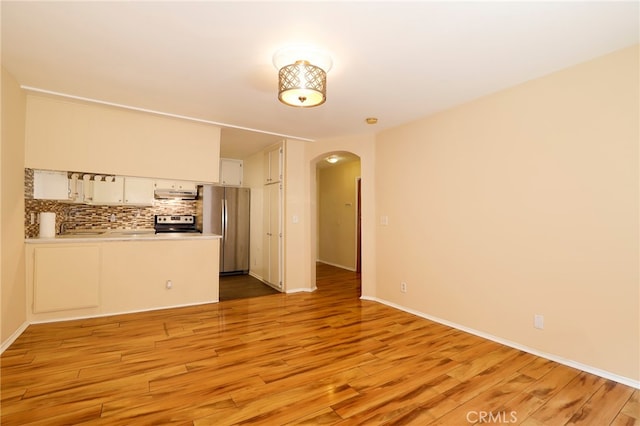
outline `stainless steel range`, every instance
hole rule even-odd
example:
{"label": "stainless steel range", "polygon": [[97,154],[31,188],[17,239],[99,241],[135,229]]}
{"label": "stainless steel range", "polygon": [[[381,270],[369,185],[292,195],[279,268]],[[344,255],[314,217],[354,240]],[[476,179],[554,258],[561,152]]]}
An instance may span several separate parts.
{"label": "stainless steel range", "polygon": [[155,233],[200,233],[196,225],[196,217],[193,215],[155,215],[154,220]]}

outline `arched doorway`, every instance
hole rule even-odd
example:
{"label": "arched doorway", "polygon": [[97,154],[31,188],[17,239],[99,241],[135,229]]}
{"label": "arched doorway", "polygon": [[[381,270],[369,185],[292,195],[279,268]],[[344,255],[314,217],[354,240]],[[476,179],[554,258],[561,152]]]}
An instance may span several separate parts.
{"label": "arched doorway", "polygon": [[360,157],[352,153],[344,151],[335,151],[326,153],[316,158],[312,163],[311,171],[315,176],[315,191],[312,197],[315,202],[312,214],[315,218],[315,229],[311,229],[315,236],[315,262],[321,265],[327,265],[345,270],[359,273],[361,262],[361,196],[360,192],[361,170]]}

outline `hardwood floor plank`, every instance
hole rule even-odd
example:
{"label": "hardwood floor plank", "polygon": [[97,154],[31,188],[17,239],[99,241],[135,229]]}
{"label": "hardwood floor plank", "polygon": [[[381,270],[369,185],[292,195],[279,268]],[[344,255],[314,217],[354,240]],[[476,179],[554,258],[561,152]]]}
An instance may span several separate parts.
{"label": "hardwood floor plank", "polygon": [[253,399],[242,405],[234,412],[222,418],[216,415],[194,420],[194,424],[213,424],[226,425],[262,422],[269,424],[283,424],[316,412],[320,409],[350,397],[357,392],[346,385],[336,387],[330,384],[313,382],[295,388],[283,389],[279,392],[270,394],[258,399]]}
{"label": "hardwood floor plank", "polygon": [[605,379],[593,376],[586,373],[580,373],[560,391],[551,398],[538,410],[534,413],[531,417],[543,423],[558,422],[565,423],[579,410],[589,397],[595,393],[605,383]]}
{"label": "hardwood floor plank", "polygon": [[[114,419],[137,419],[144,418],[144,422],[179,422],[191,420],[196,416],[203,417],[216,412],[221,409],[235,409],[236,405],[228,396],[228,391],[245,386],[251,386],[258,383],[247,380],[242,383],[226,383],[226,389],[219,389],[215,387],[199,388],[194,389],[188,388],[165,389],[141,395],[133,395],[128,398],[122,398],[106,401],[103,405],[103,417]],[[187,399],[194,401],[201,401],[194,404],[184,405]]]}
{"label": "hardwood floor plank", "polygon": [[501,423],[505,424],[517,420],[517,414],[511,414],[513,410],[501,409],[503,401],[511,399],[518,395],[534,380],[520,373],[516,373],[506,380],[498,387],[492,387],[465,402],[430,424],[446,426],[457,424],[467,424],[484,423],[480,419],[481,413],[492,413],[491,421],[488,423]]}
{"label": "hardwood floor plank", "polygon": [[556,365],[554,362],[543,358],[536,358],[534,361],[520,370],[521,373],[529,376],[535,379],[539,379],[551,371]]}
{"label": "hardwood floor plank", "polygon": [[341,359],[337,357],[319,359],[310,359],[308,364],[292,366],[287,363],[265,371],[260,374],[266,383],[271,383],[275,382],[284,383],[303,379],[308,380],[315,380],[327,375],[332,375],[340,371],[346,371],[352,368],[370,362],[374,357],[370,354],[366,353],[360,354],[356,352],[346,352],[339,354],[345,356]]}
{"label": "hardwood floor plank", "polygon": [[[303,383],[323,383],[327,386],[339,387],[350,384],[350,382],[366,375],[360,368],[337,367],[332,370],[314,371],[302,371],[297,375],[292,375],[277,381],[266,382],[263,386],[259,386],[242,389],[231,393],[233,400],[239,405],[243,405],[248,403],[253,400],[260,399],[279,392],[283,389],[299,386]],[[309,372],[313,374],[305,374]]]}
{"label": "hardwood floor plank", "polygon": [[390,411],[398,412],[393,416],[398,416],[405,413],[401,410],[419,406],[423,402],[427,401],[438,395],[438,393],[426,385],[424,380],[422,374],[416,372],[410,375],[406,375],[391,382],[387,382],[384,386],[368,388],[363,390],[359,390],[357,395],[338,404],[331,406],[337,414],[344,418],[366,419],[370,416],[376,416],[382,413],[389,415]]}
{"label": "hardwood floor plank", "polygon": [[495,411],[498,412],[506,412],[510,414],[513,413],[516,420],[510,423],[516,425],[522,424],[529,418],[531,422],[531,414],[541,407],[544,403],[544,401],[527,392],[521,392],[513,398],[503,402]]}
{"label": "hardwood floor plank", "polygon": [[600,387],[579,410],[572,416],[567,425],[609,424],[613,421],[633,392],[631,388],[609,380],[606,380],[603,386]]}
{"label": "hardwood floor plank", "polygon": [[475,376],[463,381],[458,385],[444,392],[445,396],[452,401],[456,401],[461,404],[494,386],[502,386],[507,379],[525,365],[529,364],[533,360],[533,356],[520,351],[512,350],[510,357],[506,358],[501,362],[496,364],[482,371]]}
{"label": "hardwood floor plank", "polygon": [[629,417],[634,419],[640,423],[640,390],[635,390],[621,411],[621,414]]}
{"label": "hardwood floor plank", "polygon": [[141,424],[190,425],[264,424],[269,425],[325,424],[342,425],[362,424],[425,425],[488,424],[479,418],[468,418],[468,414],[483,411],[494,420],[509,420],[509,424],[538,425],[568,424],[619,425],[640,424],[638,391],[372,301],[360,300],[359,274],[320,264],[317,270],[318,290],[312,293],[278,294],[196,306],[30,326],[0,357],[0,422],[4,425],[46,425],[75,424],[125,426]]}
{"label": "hardwood floor plank", "polygon": [[640,425],[640,421],[639,420],[635,418],[622,413],[621,412],[614,420],[611,424],[610,426],[633,426]]}
{"label": "hardwood floor plank", "polygon": [[325,408],[319,411],[295,420],[286,424],[285,426],[298,426],[307,425],[311,426],[324,425],[332,425],[337,424],[343,420],[330,408]]}
{"label": "hardwood floor plank", "polygon": [[514,352],[512,348],[498,346],[498,349],[483,355],[481,354],[472,360],[461,364],[449,372],[448,375],[462,381],[470,379],[477,376],[484,371],[512,356]]}
{"label": "hardwood floor plank", "polygon": [[580,371],[563,365],[555,364],[554,368],[549,371],[546,375],[542,376],[539,380],[535,382],[525,391],[530,393],[546,402],[552,397],[559,392],[572,380],[580,374]]}
{"label": "hardwood floor plank", "polygon": [[416,373],[421,375],[422,379],[426,382],[446,374],[449,371],[459,365],[453,361],[446,358],[438,358],[427,354],[422,357],[417,358],[409,363],[403,359],[394,361],[386,364],[388,368],[376,370],[372,373],[368,367],[375,362],[375,361],[359,367],[369,375],[350,383],[354,388],[360,391],[365,391],[371,388],[383,387],[389,383],[395,381],[400,377],[404,377],[408,375]]}
{"label": "hardwood floor plank", "polygon": [[68,425],[94,421],[100,418],[102,410],[101,404],[90,401],[85,403],[81,402],[76,402],[49,407],[45,410],[31,410],[2,415],[2,426],[22,426],[28,424],[36,424],[40,423],[47,424]]}

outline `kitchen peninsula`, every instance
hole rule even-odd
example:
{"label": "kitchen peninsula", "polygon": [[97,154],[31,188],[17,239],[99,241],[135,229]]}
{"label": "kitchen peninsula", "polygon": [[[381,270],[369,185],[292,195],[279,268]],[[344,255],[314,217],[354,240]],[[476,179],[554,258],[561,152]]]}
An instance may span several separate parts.
{"label": "kitchen peninsula", "polygon": [[[212,183],[218,180],[220,128],[209,123],[29,91],[26,97],[25,148],[25,212],[26,322],[31,323],[63,320],[218,302],[219,236],[203,234],[153,234],[154,217],[158,215],[194,215],[196,200],[173,200],[153,199],[153,188],[170,189],[172,183]],[[61,196],[34,197],[34,170],[42,170],[69,182],[69,191],[63,190]],[[38,238],[38,219],[43,212],[55,213],[55,238]],[[175,148],[177,144],[184,153],[192,153],[189,161],[176,161]],[[113,187],[118,189],[120,197],[110,197]],[[141,187],[146,195],[141,198],[130,194],[140,195]]]}
{"label": "kitchen peninsula", "polygon": [[220,236],[212,234],[168,234],[134,233],[129,230],[115,230],[96,235],[67,235],[54,238],[26,238],[26,255],[28,318],[31,323],[79,318],[217,302],[219,289],[219,264],[213,259],[218,259]]}

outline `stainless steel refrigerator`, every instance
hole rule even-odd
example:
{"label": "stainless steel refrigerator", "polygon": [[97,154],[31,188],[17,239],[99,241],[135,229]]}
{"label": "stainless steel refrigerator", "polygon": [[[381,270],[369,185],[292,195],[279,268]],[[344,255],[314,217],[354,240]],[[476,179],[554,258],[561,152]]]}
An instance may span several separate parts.
{"label": "stainless steel refrigerator", "polygon": [[250,188],[223,187],[210,185],[199,186],[198,203],[198,222],[202,221],[200,229],[205,233],[212,233],[222,235],[220,246],[220,274],[245,274],[249,272],[249,234],[250,212]]}

